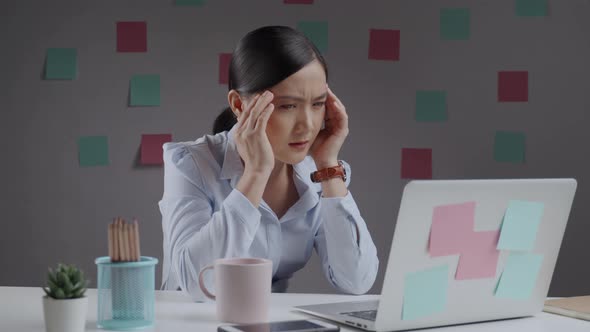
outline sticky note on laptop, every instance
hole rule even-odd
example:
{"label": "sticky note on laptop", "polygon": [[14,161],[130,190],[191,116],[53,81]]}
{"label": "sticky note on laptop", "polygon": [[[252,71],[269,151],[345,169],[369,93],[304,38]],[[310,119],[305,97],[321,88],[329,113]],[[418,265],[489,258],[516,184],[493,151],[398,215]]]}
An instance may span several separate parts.
{"label": "sticky note on laptop", "polygon": [[476,201],[462,203],[434,206],[429,244],[429,253],[431,257],[445,256],[459,254],[467,250],[471,247],[470,243],[472,236],[474,225],[475,211]]}
{"label": "sticky note on laptop", "polygon": [[444,311],[447,303],[448,275],[449,271],[448,264],[419,271],[406,274],[404,284],[404,289],[402,315],[402,320],[411,320],[429,316]]}
{"label": "sticky note on laptop", "polygon": [[500,237],[498,242],[497,249],[502,250],[506,250],[529,251],[533,249],[537,235],[538,227],[541,221],[544,209],[544,204],[539,202],[512,200],[509,203],[502,223]]}
{"label": "sticky note on laptop", "polygon": [[535,287],[537,279],[543,259],[543,255],[529,253],[511,252],[507,260],[503,272],[498,282],[495,293],[495,297],[522,300],[530,298]]}

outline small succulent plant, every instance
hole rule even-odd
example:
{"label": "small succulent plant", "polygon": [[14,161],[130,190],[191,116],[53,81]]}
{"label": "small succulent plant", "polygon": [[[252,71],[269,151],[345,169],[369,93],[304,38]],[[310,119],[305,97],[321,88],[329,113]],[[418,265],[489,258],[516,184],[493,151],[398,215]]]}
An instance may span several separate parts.
{"label": "small succulent plant", "polygon": [[56,299],[71,299],[83,297],[88,285],[89,281],[84,278],[84,273],[79,269],[73,265],[65,265],[60,263],[55,271],[49,267],[47,282],[47,287],[42,287],[46,294],[50,297]]}

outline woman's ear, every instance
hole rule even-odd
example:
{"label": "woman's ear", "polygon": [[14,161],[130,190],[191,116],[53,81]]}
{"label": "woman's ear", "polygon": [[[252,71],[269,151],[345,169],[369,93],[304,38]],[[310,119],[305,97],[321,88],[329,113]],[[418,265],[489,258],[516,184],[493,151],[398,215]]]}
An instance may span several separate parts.
{"label": "woman's ear", "polygon": [[228,92],[228,102],[235,116],[237,117],[242,113],[244,104],[240,95],[236,90],[233,89]]}

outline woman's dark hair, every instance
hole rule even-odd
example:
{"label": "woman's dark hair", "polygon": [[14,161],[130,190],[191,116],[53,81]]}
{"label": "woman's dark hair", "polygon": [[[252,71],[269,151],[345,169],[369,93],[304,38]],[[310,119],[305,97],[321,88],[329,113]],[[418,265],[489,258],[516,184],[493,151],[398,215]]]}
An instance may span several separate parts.
{"label": "woman's dark hair", "polygon": [[[234,89],[244,97],[272,87],[298,71],[308,64],[317,59],[323,66],[327,80],[328,74],[326,62],[317,48],[304,34],[292,28],[284,26],[265,26],[252,31],[245,35],[238,43],[233,53],[229,68],[229,78],[228,91]],[[226,107],[214,121],[213,130],[214,134],[231,129],[237,121],[230,107]]]}

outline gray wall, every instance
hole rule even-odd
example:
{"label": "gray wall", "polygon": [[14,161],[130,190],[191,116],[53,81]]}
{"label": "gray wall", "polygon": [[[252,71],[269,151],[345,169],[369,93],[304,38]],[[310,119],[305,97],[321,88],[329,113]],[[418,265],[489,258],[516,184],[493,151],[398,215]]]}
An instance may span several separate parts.
{"label": "gray wall", "polygon": [[[341,156],[353,165],[352,190],[378,248],[381,270],[371,293],[380,291],[403,185],[408,181],[400,179],[401,147],[432,147],[434,179],[466,178],[575,177],[580,182],[550,292],[553,296],[590,293],[587,236],[589,229],[590,207],[585,203],[590,197],[587,187],[590,165],[585,143],[590,136],[582,116],[589,108],[588,88],[590,45],[588,38],[590,5],[586,0],[550,1],[550,17],[520,18],[514,15],[514,0],[490,1],[445,0],[361,1],[319,0],[312,6],[288,6],[279,1],[210,1],[202,8],[173,7],[171,0],[83,1],[68,0],[3,2],[0,6],[0,89],[2,161],[0,165],[0,210],[2,214],[0,241],[0,285],[38,286],[44,282],[46,268],[60,261],[78,264],[95,280],[94,258],[106,254],[106,225],[113,216],[138,217],[141,222],[143,254],[161,258],[161,222],[157,204],[163,190],[162,167],[135,167],[141,133],[172,133],[176,141],[193,140],[210,131],[213,119],[226,102],[227,87],[218,83],[217,53],[230,52],[244,33],[263,25],[281,24],[295,27],[300,20],[325,20],[329,22],[329,49],[325,54],[331,70],[330,85],[350,112],[350,134]],[[79,79],[72,81],[43,81],[41,77],[47,47],[73,47],[78,49]],[[446,89],[449,120],[444,123],[427,124],[414,122],[415,90]],[[467,41],[440,41],[437,18],[441,7],[470,7],[471,11],[471,38]],[[143,73],[156,73],[161,75],[161,107],[126,107],[130,76]],[[401,29],[401,58],[399,63],[367,60],[369,28]],[[496,163],[493,158],[493,138],[496,130],[518,130],[526,133],[526,164]],[[116,54],[115,21],[145,20],[148,24],[148,53]],[[498,70],[529,70],[529,103],[498,103],[496,96]],[[79,168],[77,158],[77,138],[86,135],[109,135],[111,166]],[[292,279],[290,292],[333,292],[323,276],[316,256]],[[160,280],[160,263],[157,273],[157,284]]]}

